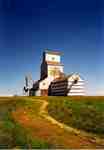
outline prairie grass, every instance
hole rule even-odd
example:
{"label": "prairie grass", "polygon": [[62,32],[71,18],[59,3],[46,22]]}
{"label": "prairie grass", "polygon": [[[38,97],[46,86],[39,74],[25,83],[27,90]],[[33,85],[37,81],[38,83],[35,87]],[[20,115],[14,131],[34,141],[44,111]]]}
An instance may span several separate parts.
{"label": "prairie grass", "polygon": [[50,144],[43,140],[38,138],[33,138],[30,132],[30,130],[23,128],[17,121],[16,123],[12,117],[12,112],[15,111],[20,108],[28,111],[30,115],[34,115],[35,117],[39,111],[40,103],[36,101],[36,102],[30,99],[25,97],[26,98],[20,97],[14,97],[12,98],[0,98],[0,149],[5,149],[9,148],[9,149],[13,148],[30,149],[34,149],[32,148],[39,149],[46,149],[50,148]]}
{"label": "prairie grass", "polygon": [[104,136],[104,97],[87,97],[81,96],[83,97],[49,97],[48,100],[49,101],[48,110],[49,114],[59,121],[64,123],[70,126],[87,131],[88,132],[94,133],[101,136]]}

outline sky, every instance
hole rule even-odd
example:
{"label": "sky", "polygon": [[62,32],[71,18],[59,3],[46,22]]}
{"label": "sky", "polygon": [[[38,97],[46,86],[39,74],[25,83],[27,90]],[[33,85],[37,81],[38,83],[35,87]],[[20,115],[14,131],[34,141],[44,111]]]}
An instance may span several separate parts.
{"label": "sky", "polygon": [[78,72],[85,80],[86,86],[86,91],[87,95],[104,95],[104,66],[103,68],[104,61],[103,56],[104,58],[104,4],[103,0],[0,0],[0,95],[22,94],[22,89],[24,85],[24,79],[25,75],[31,73],[33,80],[38,80],[40,76],[40,68],[42,53],[44,49],[48,48],[54,50],[62,51],[64,54],[62,57],[62,61],[64,65],[64,72],[67,74],[74,73]]}

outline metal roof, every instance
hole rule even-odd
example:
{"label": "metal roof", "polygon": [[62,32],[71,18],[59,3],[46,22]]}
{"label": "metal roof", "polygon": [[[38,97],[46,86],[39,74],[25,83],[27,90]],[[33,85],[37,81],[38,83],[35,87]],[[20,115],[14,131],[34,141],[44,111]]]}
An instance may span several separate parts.
{"label": "metal roof", "polygon": [[58,55],[62,55],[63,53],[59,51],[55,50],[45,49],[45,51],[44,52],[49,54]]}

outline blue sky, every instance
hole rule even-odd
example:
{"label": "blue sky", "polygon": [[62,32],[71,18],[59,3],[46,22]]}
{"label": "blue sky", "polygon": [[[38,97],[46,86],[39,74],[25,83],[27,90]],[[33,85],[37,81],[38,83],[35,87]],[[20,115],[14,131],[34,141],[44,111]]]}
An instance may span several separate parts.
{"label": "blue sky", "polygon": [[1,0],[0,3],[0,95],[5,95],[17,93],[21,93],[24,82],[24,76],[29,73],[31,73],[34,80],[39,79],[40,73],[40,69],[41,57],[42,53],[45,48],[62,51],[64,54],[62,61],[65,67],[64,70],[67,74],[74,72],[80,73],[86,80],[86,84],[87,94],[92,95],[100,94],[101,96],[104,92],[104,82],[103,78],[104,70],[103,66],[104,62],[103,55],[104,57],[104,10],[104,4],[103,0],[43,0],[5,0]]}

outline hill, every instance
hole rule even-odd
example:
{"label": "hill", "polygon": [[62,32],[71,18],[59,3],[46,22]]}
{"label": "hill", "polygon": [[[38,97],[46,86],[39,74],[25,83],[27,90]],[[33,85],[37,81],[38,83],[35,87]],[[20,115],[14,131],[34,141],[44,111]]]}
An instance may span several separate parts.
{"label": "hill", "polygon": [[84,148],[104,148],[104,141],[103,137],[104,131],[103,127],[104,123],[104,97],[22,97],[2,98],[1,96],[0,101],[0,148],[46,148]]}

